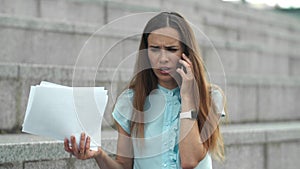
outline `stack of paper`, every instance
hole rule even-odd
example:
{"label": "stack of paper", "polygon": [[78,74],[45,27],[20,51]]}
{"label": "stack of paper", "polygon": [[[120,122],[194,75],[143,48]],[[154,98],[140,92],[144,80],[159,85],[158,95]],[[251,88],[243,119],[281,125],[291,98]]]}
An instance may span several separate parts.
{"label": "stack of paper", "polygon": [[91,137],[91,150],[97,150],[98,146],[101,146],[101,124],[107,101],[107,91],[102,87],[71,87],[63,86],[48,82],[42,81],[40,85],[35,86],[31,86],[27,107],[22,130],[24,132],[54,138],[60,140],[64,140],[64,138],[69,138],[73,134],[76,138],[78,144],[79,142],[80,134],[84,132]]}

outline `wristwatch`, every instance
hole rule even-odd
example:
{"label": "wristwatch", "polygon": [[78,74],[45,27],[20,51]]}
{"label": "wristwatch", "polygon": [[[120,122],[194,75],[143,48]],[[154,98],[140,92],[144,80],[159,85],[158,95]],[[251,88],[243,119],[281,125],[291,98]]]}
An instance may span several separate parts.
{"label": "wristwatch", "polygon": [[193,109],[194,110],[192,110],[185,112],[181,112],[180,115],[180,119],[197,119],[198,113],[197,111]]}

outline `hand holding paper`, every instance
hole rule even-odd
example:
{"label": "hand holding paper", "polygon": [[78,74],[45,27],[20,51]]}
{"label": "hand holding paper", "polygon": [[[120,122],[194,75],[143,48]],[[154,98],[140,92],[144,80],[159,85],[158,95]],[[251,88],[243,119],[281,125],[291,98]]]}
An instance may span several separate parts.
{"label": "hand holding paper", "polygon": [[23,132],[25,132],[37,135],[46,136],[64,141],[64,138],[70,138],[71,134],[75,136],[78,142],[80,139],[80,134],[84,132],[91,137],[91,150],[97,150],[99,145],[101,147],[101,125],[102,119],[107,102],[107,91],[102,87],[71,87],[63,86],[47,82],[41,82],[41,84],[36,86],[31,87],[29,98],[23,125]]}

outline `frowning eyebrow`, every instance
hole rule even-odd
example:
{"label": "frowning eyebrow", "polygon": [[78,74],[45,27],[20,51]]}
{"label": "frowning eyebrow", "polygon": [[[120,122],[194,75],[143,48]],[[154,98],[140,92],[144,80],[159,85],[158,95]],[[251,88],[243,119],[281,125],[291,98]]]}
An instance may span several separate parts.
{"label": "frowning eyebrow", "polygon": [[155,48],[160,48],[160,46],[151,45],[148,47]]}
{"label": "frowning eyebrow", "polygon": [[178,46],[165,46],[165,48],[169,49],[178,48],[180,47]]}
{"label": "frowning eyebrow", "polygon": [[[178,48],[180,47],[176,45],[172,45],[170,46],[164,46],[164,48],[169,48],[167,49],[172,48]],[[148,47],[155,48],[160,48],[160,46],[152,45],[151,45]]]}

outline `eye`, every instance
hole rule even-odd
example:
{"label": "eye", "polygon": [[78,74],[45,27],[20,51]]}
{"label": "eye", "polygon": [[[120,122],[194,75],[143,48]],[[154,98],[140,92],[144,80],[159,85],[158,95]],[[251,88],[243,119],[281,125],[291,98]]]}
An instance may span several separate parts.
{"label": "eye", "polygon": [[176,48],[166,48],[167,51],[174,53],[178,51],[178,49]]}
{"label": "eye", "polygon": [[161,49],[158,47],[150,47],[150,50],[153,52],[157,52]]}

